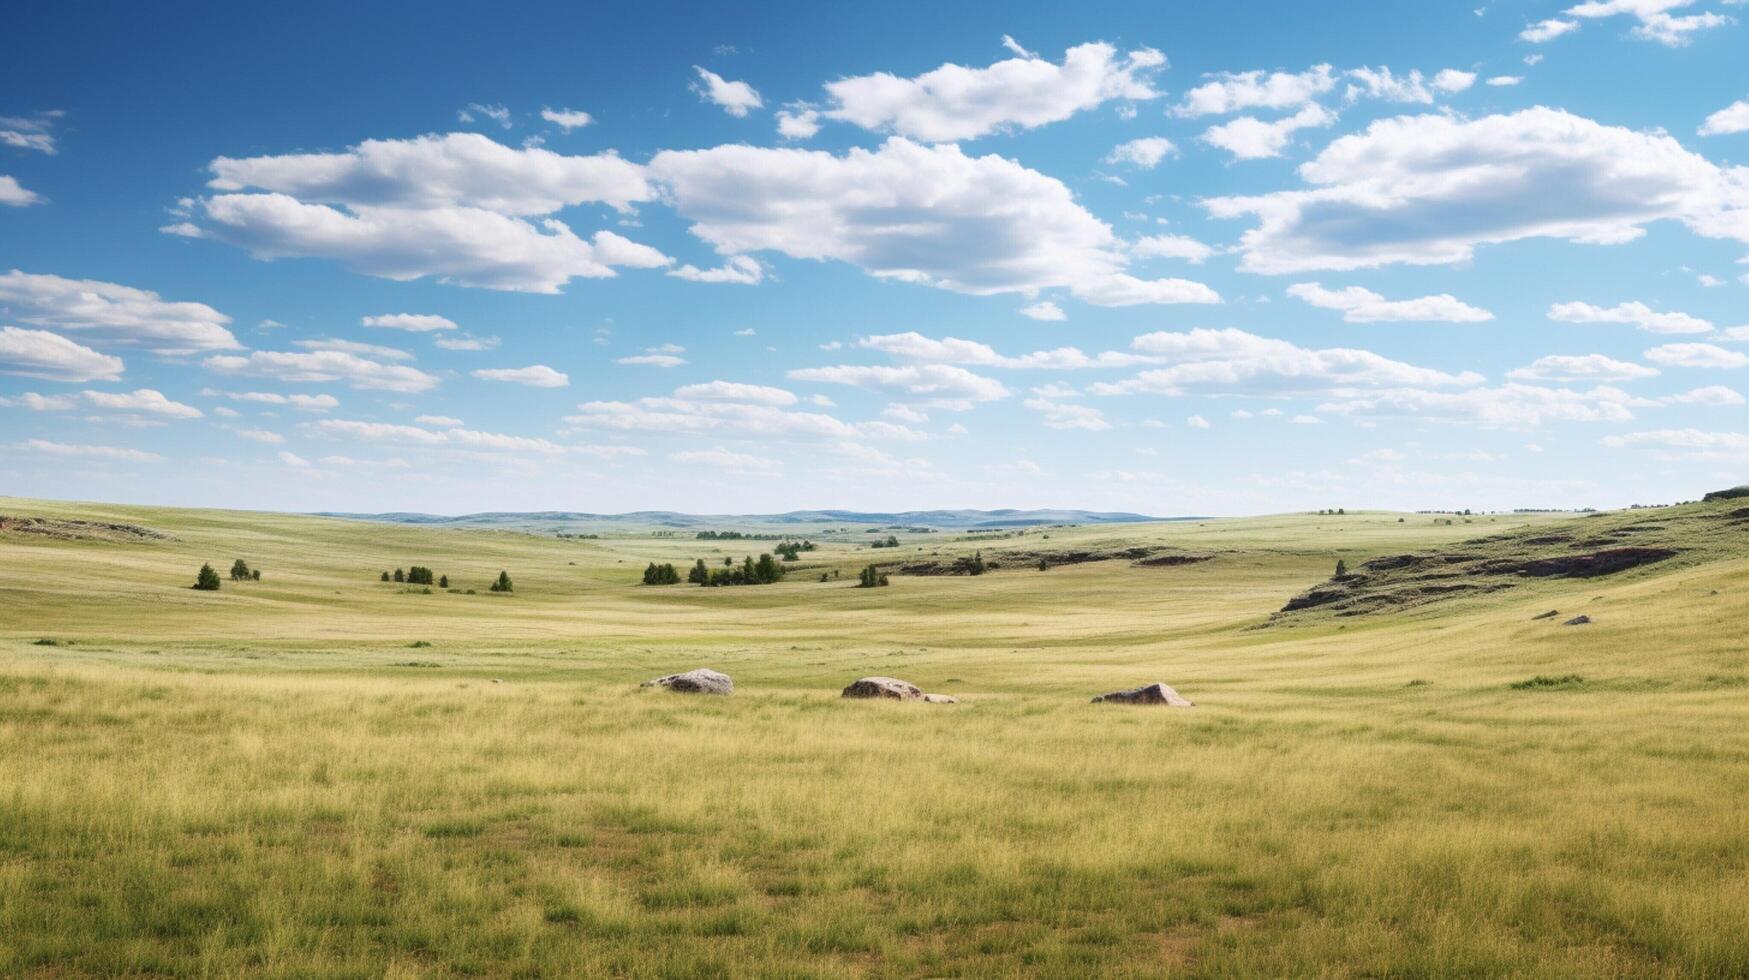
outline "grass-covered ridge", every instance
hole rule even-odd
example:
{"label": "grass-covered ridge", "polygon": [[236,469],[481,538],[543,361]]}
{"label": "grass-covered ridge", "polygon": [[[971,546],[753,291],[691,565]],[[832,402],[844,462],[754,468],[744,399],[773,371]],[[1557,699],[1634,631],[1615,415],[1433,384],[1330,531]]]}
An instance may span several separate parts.
{"label": "grass-covered ridge", "polygon": [[1520,528],[1418,552],[1372,557],[1289,600],[1282,614],[1325,613],[1340,617],[1403,611],[1417,606],[1516,590],[1546,579],[1595,579],[1635,572],[1656,573],[1654,566],[1669,562],[1679,566],[1732,560],[1749,561],[1749,505],[1726,503],[1731,497],[1717,496],[1702,503],[1594,514],[1551,528]]}
{"label": "grass-covered ridge", "polygon": [[[1749,957],[1749,564],[1723,518],[1685,532],[1679,557],[1603,577],[1526,577],[1516,588],[1374,616],[1311,615],[1257,629],[1342,560],[1450,552],[1499,535],[1548,536],[1667,516],[1730,514],[1742,501],[1584,518],[1528,514],[1442,524],[1429,516],[1365,513],[979,534],[904,534],[896,552],[827,539],[781,582],[748,590],[639,585],[646,564],[755,556],[770,543],[631,536],[581,540],[258,514],[0,500],[0,513],[148,527],[169,537],[125,541],[0,534],[0,975],[801,975],[1745,974]],[[889,588],[856,589],[856,573],[873,561],[947,559],[979,552],[998,567],[980,576],[892,576]],[[896,676],[963,699],[946,706],[841,701],[840,688],[868,674]],[[702,665],[733,675],[735,695],[703,699],[638,688],[639,681]],[[1087,704],[1089,696],[1154,680],[1170,683],[1199,706],[1160,711]],[[1035,569],[1019,556],[1139,548],[1209,559],[1148,568],[1120,558]],[[188,588],[201,562],[223,570],[240,557],[264,576],[204,594]],[[381,569],[428,566],[476,595],[378,582]],[[486,591],[507,568],[514,593]]]}

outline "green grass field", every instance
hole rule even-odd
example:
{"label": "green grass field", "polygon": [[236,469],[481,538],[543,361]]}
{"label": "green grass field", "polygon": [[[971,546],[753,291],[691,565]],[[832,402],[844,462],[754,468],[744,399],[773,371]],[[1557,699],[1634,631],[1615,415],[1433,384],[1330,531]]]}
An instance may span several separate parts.
{"label": "green grass field", "polygon": [[[111,542],[0,533],[0,976],[1151,976],[1320,975],[1749,976],[1749,534],[1737,524],[1690,539],[1687,558],[1600,578],[1531,580],[1504,592],[1388,614],[1270,619],[1285,602],[1348,561],[1596,519],[1519,514],[1439,524],[1430,516],[1365,513],[1051,530],[975,543],[962,534],[904,535],[900,556],[830,540],[781,585],[713,589],[638,586],[645,563],[756,554],[759,544],[634,536],[582,541],[287,516],[0,499],[0,514],[137,523],[175,535],[174,541]],[[1132,544],[1169,545],[1215,556],[1200,564],[1142,569],[1117,561],[956,577],[894,576],[888,589],[852,588],[863,564],[892,557]],[[954,706],[841,701],[839,689],[866,674],[890,674],[963,699]],[[637,687],[642,679],[703,665],[735,677],[732,698],[691,697]],[[1187,711],[1088,704],[1091,695],[1161,679],[1198,703]],[[223,571],[239,556],[263,570],[263,582],[189,590],[203,560]],[[379,583],[379,571],[418,564],[448,575],[460,593]],[[516,582],[509,596],[485,589],[502,568]],[[1578,681],[1513,687],[1538,675]]]}

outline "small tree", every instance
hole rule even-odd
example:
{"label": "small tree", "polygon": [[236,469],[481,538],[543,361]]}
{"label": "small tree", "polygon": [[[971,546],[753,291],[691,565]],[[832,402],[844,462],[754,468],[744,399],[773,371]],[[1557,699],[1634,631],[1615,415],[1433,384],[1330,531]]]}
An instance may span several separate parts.
{"label": "small tree", "polygon": [[250,579],[250,570],[245,560],[238,558],[234,562],[230,570],[229,575],[232,581],[244,581]]}
{"label": "small tree", "polygon": [[981,551],[977,551],[967,569],[969,574],[974,576],[983,574],[986,568],[985,564],[981,556]]}
{"label": "small tree", "polygon": [[207,591],[218,591],[221,586],[220,578],[209,563],[202,565],[197,575],[197,582],[191,587],[196,590]]}
{"label": "small tree", "polygon": [[708,585],[710,578],[710,572],[706,565],[705,560],[701,558],[696,561],[695,566],[689,571],[688,582],[701,585]]}
{"label": "small tree", "polygon": [[439,577],[438,584],[440,588],[447,589],[449,588],[449,581],[446,574]]}
{"label": "small tree", "polygon": [[1349,576],[1345,560],[1339,559],[1335,567],[1333,578],[1337,580],[1342,580]]}
{"label": "small tree", "polygon": [[381,574],[380,581],[385,582],[385,583],[390,581],[391,577],[389,572],[385,570]]}
{"label": "small tree", "polygon": [[509,592],[513,591],[512,583],[506,571],[501,571],[499,576],[490,587],[490,590],[496,592]]}
{"label": "small tree", "polygon": [[1041,557],[1038,562],[1038,570],[1042,572],[1047,570],[1049,566],[1047,559]]}
{"label": "small tree", "polygon": [[898,538],[890,534],[886,539],[885,546],[891,548],[895,548],[899,546]]}
{"label": "small tree", "polygon": [[252,581],[260,582],[261,578],[261,571],[259,568],[251,569],[251,577]]}
{"label": "small tree", "polygon": [[394,573],[394,582],[399,583],[404,583],[406,579],[404,570],[397,568]]}

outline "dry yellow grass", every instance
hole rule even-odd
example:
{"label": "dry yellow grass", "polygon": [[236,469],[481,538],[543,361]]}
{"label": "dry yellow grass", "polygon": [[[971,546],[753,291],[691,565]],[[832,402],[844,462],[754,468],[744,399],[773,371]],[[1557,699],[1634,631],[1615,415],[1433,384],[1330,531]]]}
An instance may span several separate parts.
{"label": "dry yellow grass", "polygon": [[[35,975],[507,976],[1352,975],[1742,975],[1749,972],[1749,575],[1741,549],[1720,560],[1584,582],[1556,581],[1407,615],[1253,629],[1289,596],[1326,575],[1335,560],[1448,543],[1544,516],[1451,526],[1375,513],[1060,531],[980,545],[988,558],[1008,547],[1141,541],[1223,551],[1203,565],[1143,570],[1118,562],[849,588],[868,551],[831,543],[810,558],[847,578],[716,590],[635,586],[644,563],[710,555],[698,541],[640,538],[579,542],[258,515],[4,501],[0,511],[132,521],[174,532],[177,542],[121,545],[0,538],[0,974]],[[866,673],[893,674],[966,699],[955,707],[841,702],[837,689]],[[635,687],[642,678],[707,665],[735,676],[734,698],[689,698]],[[1159,678],[1200,703],[1193,711],[1090,706],[1089,695]],[[374,581],[380,569],[425,563],[480,595],[422,594]],[[201,595],[185,588],[202,559],[224,570],[235,556],[264,568],[264,581]],[[1572,689],[1513,690],[1513,681],[1573,672],[1586,680]],[[1530,619],[1550,607],[1594,616],[1583,630]],[[484,594],[500,567],[517,581],[512,596]],[[923,548],[966,549],[938,535]]]}

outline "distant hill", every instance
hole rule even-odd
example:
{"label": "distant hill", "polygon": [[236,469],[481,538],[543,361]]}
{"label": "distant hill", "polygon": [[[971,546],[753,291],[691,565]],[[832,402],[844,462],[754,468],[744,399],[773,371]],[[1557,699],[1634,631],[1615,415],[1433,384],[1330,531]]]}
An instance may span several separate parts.
{"label": "distant hill", "polygon": [[1024,510],[1012,509],[982,510],[962,509],[890,512],[866,512],[843,510],[809,510],[763,515],[702,515],[663,511],[645,511],[617,514],[554,511],[532,512],[486,512],[453,516],[400,512],[374,514],[325,512],[316,516],[430,526],[556,532],[575,532],[593,528],[626,530],[649,529],[704,530],[726,528],[813,528],[837,525],[855,525],[873,528],[924,527],[947,530],[1015,528],[1057,524],[1074,525],[1118,524],[1201,519],[1190,517],[1162,518],[1132,513],[1053,509]]}

